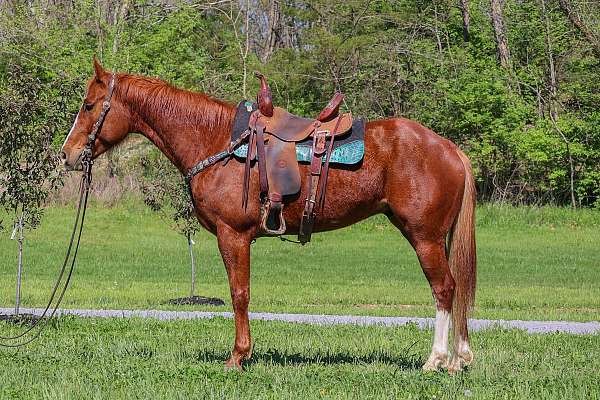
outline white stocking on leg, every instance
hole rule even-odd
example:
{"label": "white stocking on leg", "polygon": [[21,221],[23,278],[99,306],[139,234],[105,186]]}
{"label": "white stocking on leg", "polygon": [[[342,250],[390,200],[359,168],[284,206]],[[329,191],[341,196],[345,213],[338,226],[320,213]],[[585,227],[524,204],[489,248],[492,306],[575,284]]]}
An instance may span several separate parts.
{"label": "white stocking on leg", "polygon": [[450,313],[447,311],[437,309],[436,313],[432,351],[427,361],[423,366],[423,370],[428,371],[437,371],[440,367],[445,369],[448,365],[448,338],[450,322]]}
{"label": "white stocking on leg", "polygon": [[453,353],[452,359],[448,368],[448,372],[452,374],[458,372],[462,370],[464,366],[469,366],[472,362],[474,357],[469,345],[468,339],[459,335],[456,332],[455,335]]}

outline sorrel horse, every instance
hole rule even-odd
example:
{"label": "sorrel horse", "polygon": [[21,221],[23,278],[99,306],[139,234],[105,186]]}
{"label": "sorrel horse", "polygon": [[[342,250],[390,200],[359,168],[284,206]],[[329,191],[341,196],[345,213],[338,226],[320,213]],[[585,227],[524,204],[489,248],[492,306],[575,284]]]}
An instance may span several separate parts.
{"label": "sorrel horse", "polygon": [[[400,230],[414,248],[424,273],[431,287],[436,306],[436,313],[432,351],[422,369],[448,368],[448,372],[456,372],[472,362],[473,355],[469,347],[467,317],[474,300],[476,276],[476,256],[474,222],[475,190],[470,161],[456,145],[414,121],[403,119],[388,119],[367,122],[365,136],[365,156],[361,167],[355,170],[334,169],[330,172],[325,207],[316,220],[315,231],[326,231],[344,227],[381,212]],[[184,175],[199,161],[228,147],[236,107],[206,95],[178,89],[158,79],[120,73],[115,75],[111,107],[93,144],[92,157],[97,157],[120,142],[131,132],[141,133],[158,147]],[[190,184],[198,219],[203,227],[217,236],[218,245],[228,276],[235,319],[235,343],[226,367],[241,369],[243,360],[250,357],[252,349],[248,314],[250,291],[250,243],[259,233],[259,185],[257,168],[252,168],[249,203],[246,211],[241,207],[244,163],[232,158],[227,164],[219,163],[197,175]],[[99,117],[112,75],[94,59],[95,74],[88,83],[86,96],[62,148],[62,155],[66,169],[76,169],[93,125]],[[297,233],[303,209],[302,201],[298,200],[286,206],[284,212],[289,234]],[[454,330],[453,353],[449,358],[448,340],[451,316]],[[306,195],[306,166],[302,166],[302,200]]]}

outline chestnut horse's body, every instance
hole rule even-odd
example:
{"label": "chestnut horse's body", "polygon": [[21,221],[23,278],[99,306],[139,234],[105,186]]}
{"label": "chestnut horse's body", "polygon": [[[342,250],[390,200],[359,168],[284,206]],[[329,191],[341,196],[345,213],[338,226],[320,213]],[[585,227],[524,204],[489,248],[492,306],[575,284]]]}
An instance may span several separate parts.
{"label": "chestnut horse's body", "polygon": [[[424,272],[431,286],[437,307],[433,350],[423,369],[448,367],[450,371],[457,371],[472,361],[472,354],[468,344],[467,313],[472,305],[475,287],[475,258],[474,217],[475,191],[469,161],[454,144],[415,122],[405,119],[389,119],[366,123],[365,156],[361,165],[354,168],[334,168],[330,171],[324,209],[317,217],[315,231],[324,231],[344,227],[378,213],[384,213],[395,226],[399,228],[415,249]],[[93,157],[98,156],[125,138],[129,132],[141,133],[154,143],[184,175],[199,161],[228,147],[236,107],[200,94],[176,89],[159,80],[117,73],[111,107],[93,149]],[[191,185],[197,216],[202,226],[217,236],[219,248],[228,274],[235,317],[236,335],[233,352],[226,365],[240,368],[242,360],[250,356],[251,346],[248,317],[250,264],[250,242],[259,235],[259,189],[257,168],[252,169],[248,209],[242,209],[243,163],[232,158],[227,164],[219,163],[193,178]],[[90,81],[84,103],[63,147],[65,166],[72,168],[76,166],[92,125],[98,117],[111,75],[95,61],[95,76]],[[297,233],[306,197],[306,166],[302,165],[302,193],[284,209],[289,234]],[[454,353],[450,363],[448,357],[448,334],[451,314],[455,328]],[[449,241],[448,254],[445,246],[447,237]]]}

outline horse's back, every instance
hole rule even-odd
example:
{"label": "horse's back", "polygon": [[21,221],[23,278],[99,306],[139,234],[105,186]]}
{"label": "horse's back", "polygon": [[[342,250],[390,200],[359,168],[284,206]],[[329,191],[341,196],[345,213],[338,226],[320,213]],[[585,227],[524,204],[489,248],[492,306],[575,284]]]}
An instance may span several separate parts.
{"label": "horse's back", "polygon": [[464,169],[458,153],[460,149],[451,141],[439,135],[430,129],[415,121],[404,118],[396,118],[367,122],[365,138],[367,148],[372,150],[372,155],[380,159],[384,159],[389,162],[385,167],[388,172],[404,172],[404,174],[410,174],[415,178],[419,176],[445,176],[451,179],[453,174],[458,174],[457,178],[462,181],[465,177],[462,173]]}

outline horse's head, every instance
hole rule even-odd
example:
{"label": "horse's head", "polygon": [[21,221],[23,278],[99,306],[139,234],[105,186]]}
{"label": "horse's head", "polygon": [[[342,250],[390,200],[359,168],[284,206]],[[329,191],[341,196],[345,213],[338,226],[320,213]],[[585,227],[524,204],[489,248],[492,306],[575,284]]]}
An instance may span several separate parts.
{"label": "horse's head", "polygon": [[[93,64],[95,72],[93,77],[89,80],[85,97],[72,127],[61,149],[61,155],[66,169],[70,170],[80,167],[82,155],[88,140],[88,136],[92,130],[95,123],[99,120],[103,107],[103,103],[109,91],[109,87],[112,76],[111,72],[106,72],[94,56]],[[129,111],[117,98],[116,93],[118,89],[118,81],[115,77],[115,86],[113,95],[110,101],[110,109],[106,115],[103,123],[92,146],[92,157],[95,158],[123,140],[130,130],[130,116]]]}

